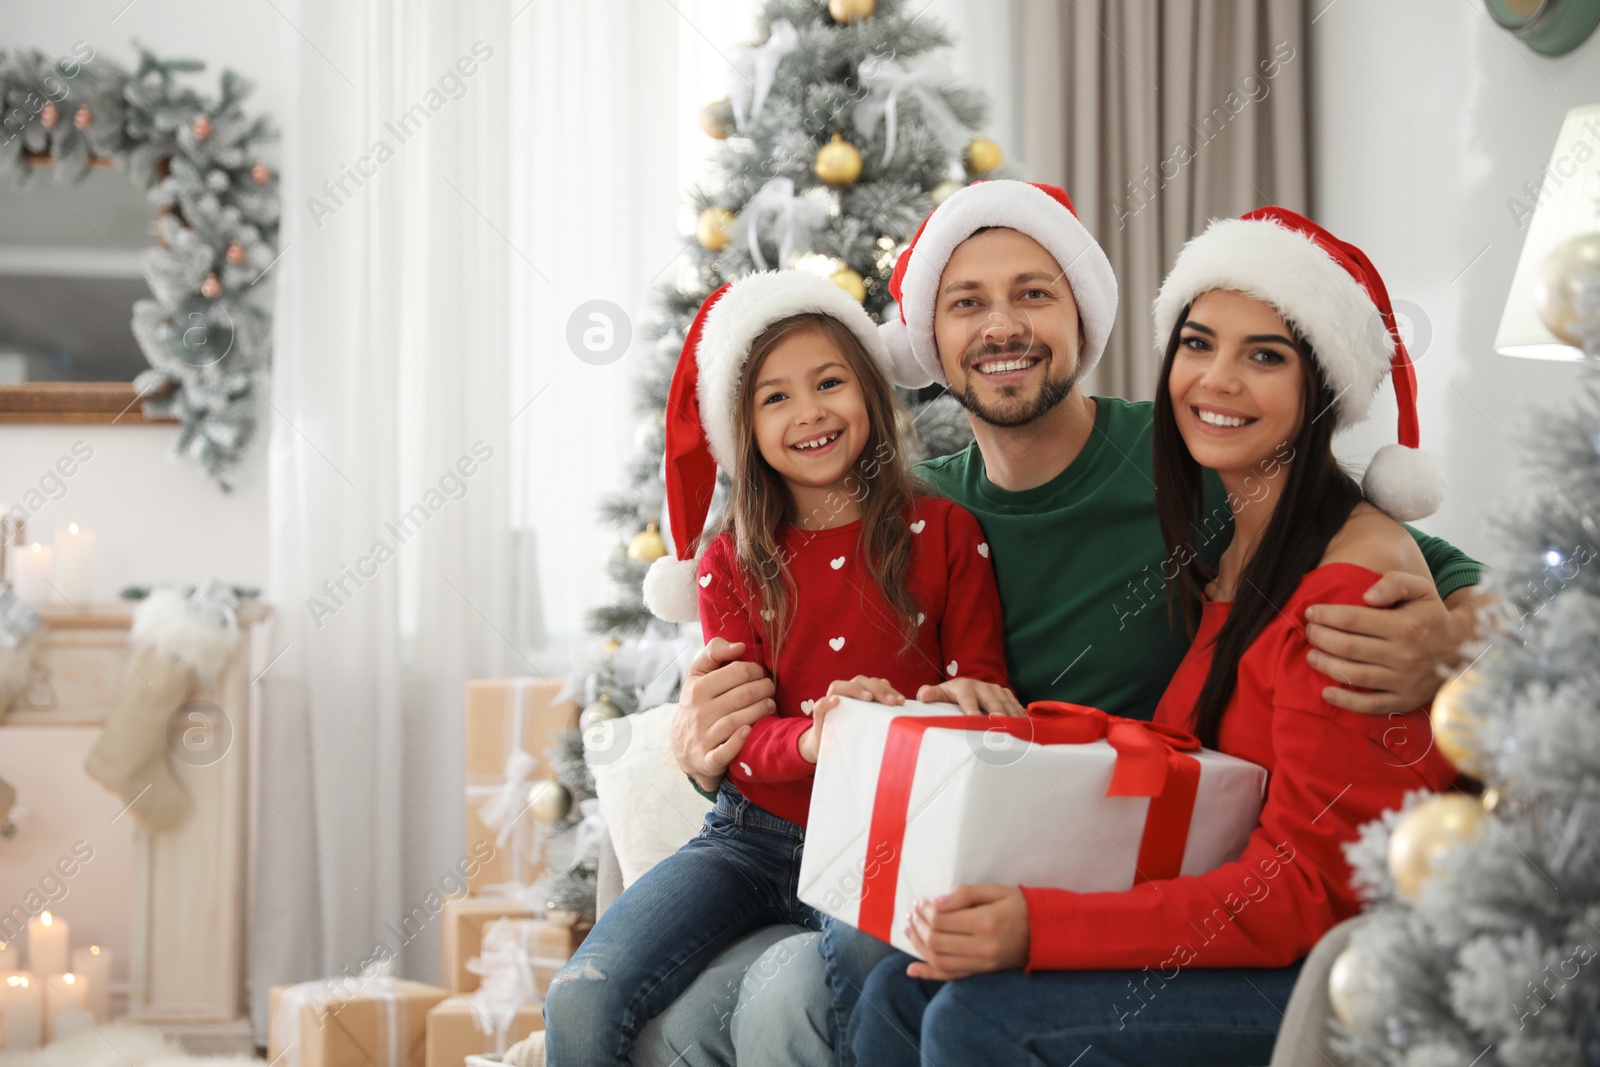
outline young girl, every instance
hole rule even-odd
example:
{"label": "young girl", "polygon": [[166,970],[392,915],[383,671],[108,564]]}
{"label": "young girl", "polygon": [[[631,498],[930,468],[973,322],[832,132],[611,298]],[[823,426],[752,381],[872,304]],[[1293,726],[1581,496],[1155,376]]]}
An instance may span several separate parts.
{"label": "young girl", "polygon": [[[1157,710],[1156,721],[1190,728],[1209,746],[1258,764],[1271,772],[1260,822],[1239,859],[1203,875],[1148,882],[1124,892],[1077,893],[1051,888],[999,887],[974,908],[968,889],[914,908],[908,925],[923,962],[899,954],[876,967],[861,996],[878,1010],[853,1013],[850,1045],[861,1063],[1074,1063],[1092,1046],[1105,1063],[1266,1063],[1302,958],[1329,928],[1360,909],[1342,846],[1412,790],[1448,788],[1456,773],[1432,747],[1426,708],[1384,718],[1345,712],[1324,700],[1325,688],[1345,680],[1307,665],[1307,607],[1314,604],[1358,604],[1384,571],[1429,573],[1414,540],[1396,520],[1434,511],[1443,489],[1438,465],[1416,450],[1415,381],[1380,277],[1361,252],[1290,211],[1268,208],[1215,224],[1184,249],[1156,300],[1157,337],[1166,352],[1155,404],[1154,465],[1159,518],[1175,574],[1171,600],[1195,635]],[[1363,420],[1374,391],[1391,369],[1401,412],[1401,445],[1379,450],[1361,487],[1339,467],[1330,446],[1335,429]],[[1215,569],[1196,554],[1205,467],[1221,476],[1236,526]],[[964,957],[945,950],[954,932],[1002,931],[966,939]]]}
{"label": "young girl", "polygon": [[[887,702],[958,675],[992,686],[989,697],[1016,704],[1006,686],[1000,606],[987,547],[975,517],[949,501],[920,493],[899,452],[898,403],[886,376],[889,359],[874,324],[856,300],[824,278],[793,271],[754,275],[717,291],[702,308],[686,340],[670,392],[667,441],[667,505],[680,560],[658,560],[645,584],[646,601],[662,617],[687,622],[697,611],[705,636],[737,641],[774,681],[776,713],[754,723],[697,838],[647,872],[610,907],[550,988],[545,1007],[548,1064],[625,1064],[643,1025],[670,1004],[724,946],[753,929],[780,922],[817,927],[821,916],[796,899],[803,833],[823,721],[836,680],[854,678]],[[694,558],[719,467],[731,475],[732,490],[721,529]]]}

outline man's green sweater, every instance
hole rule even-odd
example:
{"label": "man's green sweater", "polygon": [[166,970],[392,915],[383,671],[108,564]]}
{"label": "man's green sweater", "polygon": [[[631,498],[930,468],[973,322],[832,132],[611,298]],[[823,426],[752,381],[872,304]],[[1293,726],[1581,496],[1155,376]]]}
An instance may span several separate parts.
{"label": "man's green sweater", "polygon": [[[957,453],[919,464],[915,473],[978,517],[989,543],[1003,607],[1007,659],[1012,685],[1021,701],[1060,700],[1089,705],[1120,715],[1148,720],[1189,645],[1181,619],[1168,611],[1164,570],[1172,575],[1156,514],[1152,456],[1153,403],[1097,397],[1095,428],[1080,455],[1060,474],[1036,488],[1015,492],[999,489],[987,479],[982,456],[975,443]],[[1448,543],[1408,527],[1424,553],[1441,596],[1480,582],[1482,566]],[[1210,473],[1197,553],[1214,564],[1232,536],[1232,517],[1220,479]]]}

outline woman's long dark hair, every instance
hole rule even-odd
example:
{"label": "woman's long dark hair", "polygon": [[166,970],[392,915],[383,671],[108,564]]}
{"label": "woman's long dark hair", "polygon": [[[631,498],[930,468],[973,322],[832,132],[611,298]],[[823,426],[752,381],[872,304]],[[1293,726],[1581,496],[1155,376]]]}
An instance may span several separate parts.
{"label": "woman's long dark hair", "polygon": [[[1278,477],[1283,478],[1273,514],[1244,567],[1227,618],[1215,638],[1210,668],[1193,710],[1189,726],[1204,745],[1215,748],[1222,718],[1234,692],[1240,659],[1265,626],[1278,616],[1306,573],[1314,569],[1363,496],[1357,481],[1339,465],[1330,448],[1338,414],[1332,409],[1336,400],[1309,345],[1296,329],[1293,337],[1305,371],[1301,425]],[[1176,579],[1168,584],[1169,608],[1176,605],[1191,638],[1198,628],[1206,585],[1217,572],[1201,560],[1194,546],[1204,510],[1204,476],[1178,429],[1168,383],[1189,308],[1185,306],[1167,344],[1156,393],[1153,442],[1157,513],[1169,560],[1179,564]]]}

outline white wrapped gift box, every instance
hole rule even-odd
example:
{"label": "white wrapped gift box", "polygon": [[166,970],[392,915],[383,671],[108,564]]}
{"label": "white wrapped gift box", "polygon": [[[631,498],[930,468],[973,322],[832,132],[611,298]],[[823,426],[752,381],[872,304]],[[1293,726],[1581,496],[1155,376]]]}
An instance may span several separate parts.
{"label": "white wrapped gift box", "polygon": [[903,929],[912,901],[941,895],[958,885],[989,882],[1090,892],[1128,889],[1141,881],[1204,873],[1238,857],[1259,820],[1268,774],[1258,765],[1206,749],[1183,731],[1065,704],[1034,704],[1026,720],[963,716],[955,705],[910,702],[897,708],[845,698],[825,719],[799,882],[799,899],[915,955]]}

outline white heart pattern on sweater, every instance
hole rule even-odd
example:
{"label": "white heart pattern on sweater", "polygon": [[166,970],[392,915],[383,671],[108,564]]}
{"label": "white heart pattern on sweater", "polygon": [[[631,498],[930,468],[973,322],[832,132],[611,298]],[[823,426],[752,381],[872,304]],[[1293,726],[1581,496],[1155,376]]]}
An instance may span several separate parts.
{"label": "white heart pattern on sweater", "polygon": [[816,700],[806,700],[801,702],[800,706],[803,713],[808,716],[812,715],[816,704]]}
{"label": "white heart pattern on sweater", "polygon": [[761,610],[760,614],[763,619],[770,622],[775,616],[775,611],[769,608],[765,608]]}
{"label": "white heart pattern on sweater", "polygon": [[743,773],[747,777],[753,777],[753,771],[747,763],[740,761],[739,766]]}
{"label": "white heart pattern on sweater", "polygon": [[712,575],[708,573],[699,577],[698,583],[702,589],[708,587],[712,579]]}
{"label": "white heart pattern on sweater", "polygon": [[828,640],[828,643],[833,650],[838,651],[842,649],[845,643],[845,639],[842,635]]}
{"label": "white heart pattern on sweater", "polygon": [[919,612],[917,616],[916,623],[918,627],[924,622],[925,618],[925,613]]}
{"label": "white heart pattern on sweater", "polygon": [[989,546],[985,543],[978,543],[977,550],[981,557],[988,558],[989,554]]}
{"label": "white heart pattern on sweater", "polygon": [[952,677],[956,676],[958,666],[957,661],[953,660],[946,665],[947,674]]}
{"label": "white heart pattern on sweater", "polygon": [[846,561],[846,557],[843,556],[830,560],[831,569],[838,570],[843,566]]}
{"label": "white heart pattern on sweater", "polygon": [[915,534],[920,534],[926,526],[926,520],[918,520],[910,525],[911,532]]}

